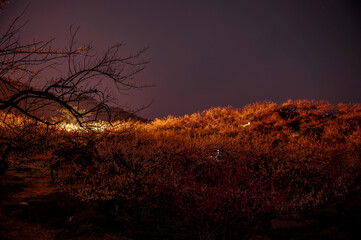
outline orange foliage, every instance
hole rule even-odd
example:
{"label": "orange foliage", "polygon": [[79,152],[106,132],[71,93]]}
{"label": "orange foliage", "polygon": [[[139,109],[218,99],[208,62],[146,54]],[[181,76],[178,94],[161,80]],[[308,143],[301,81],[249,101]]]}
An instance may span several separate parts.
{"label": "orange foliage", "polygon": [[169,117],[155,120],[149,123],[123,122],[114,123],[113,129],[100,132],[60,132],[53,136],[54,141],[61,143],[56,147],[64,151],[81,146],[85,148],[92,140],[91,155],[87,161],[73,161],[69,155],[67,161],[77,170],[69,171],[69,165],[61,171],[59,180],[62,186],[84,200],[110,200],[123,203],[147,202],[148,204],[165,205],[181,212],[186,219],[197,223],[209,232],[213,226],[238,222],[242,225],[267,213],[287,213],[321,205],[328,201],[343,197],[349,192],[359,188],[361,168],[361,106],[340,104],[335,107],[326,102],[299,100],[278,105],[272,102],[256,103],[240,109],[226,108],[215,108],[182,117]]}

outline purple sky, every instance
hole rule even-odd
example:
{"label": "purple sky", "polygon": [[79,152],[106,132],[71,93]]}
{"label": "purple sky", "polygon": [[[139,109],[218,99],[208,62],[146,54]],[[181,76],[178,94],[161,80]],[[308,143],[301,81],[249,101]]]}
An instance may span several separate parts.
{"label": "purple sky", "polygon": [[[327,100],[334,104],[340,102],[361,102],[361,9],[359,1],[337,0],[236,0],[225,1],[205,0],[154,1],[150,0],[106,0],[102,1],[84,0],[32,0],[23,20],[30,20],[22,35],[23,40],[56,38],[56,44],[65,45],[68,38],[68,31],[71,24],[80,25],[79,42],[91,42],[100,51],[113,43],[122,42],[126,44],[126,51],[150,47],[145,57],[152,60],[145,71],[138,76],[137,81],[147,84],[156,84],[155,88],[130,93],[126,98],[122,98],[124,104],[136,108],[153,100],[153,105],[138,115],[149,118],[161,118],[170,114],[175,116],[197,112],[211,107],[231,105],[236,108],[258,101],[268,100],[280,103],[289,99]],[[29,1],[25,0],[15,0],[5,7],[0,17],[0,27],[4,28],[10,20],[21,12]]]}

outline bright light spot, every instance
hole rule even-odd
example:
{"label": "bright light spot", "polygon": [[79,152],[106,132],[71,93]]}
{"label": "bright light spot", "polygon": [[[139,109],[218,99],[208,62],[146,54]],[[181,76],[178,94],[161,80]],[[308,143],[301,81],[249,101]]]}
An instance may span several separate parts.
{"label": "bright light spot", "polygon": [[250,125],[252,123],[248,122],[247,124],[242,125],[242,127],[246,127]]}
{"label": "bright light spot", "polygon": [[85,125],[82,127],[77,124],[68,124],[62,123],[64,124],[60,124],[59,126],[61,130],[65,130],[69,132],[73,131],[74,132],[80,131],[85,131],[89,129],[96,131],[103,131],[107,129],[110,129],[110,126],[107,126],[107,124],[101,123],[94,123],[86,125]]}

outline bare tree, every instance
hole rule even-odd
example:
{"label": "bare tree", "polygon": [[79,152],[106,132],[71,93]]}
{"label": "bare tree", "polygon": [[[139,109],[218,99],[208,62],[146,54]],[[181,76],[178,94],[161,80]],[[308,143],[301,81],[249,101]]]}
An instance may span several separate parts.
{"label": "bare tree", "polygon": [[[120,50],[123,44],[116,44],[108,48],[103,55],[97,55],[90,45],[83,47],[78,46],[76,40],[77,28],[71,27],[69,45],[62,50],[52,48],[53,39],[46,41],[36,41],[25,44],[21,43],[20,32],[24,25],[20,25],[18,16],[0,37],[0,110],[10,110],[15,109],[25,115],[45,124],[56,124],[41,116],[36,115],[36,111],[52,104],[59,108],[65,109],[74,116],[80,125],[84,122],[83,116],[92,115],[91,121],[97,120],[100,111],[106,112],[111,120],[109,104],[114,98],[114,93],[108,89],[116,89],[120,92],[135,88],[145,87],[145,85],[140,86],[132,82],[134,76],[145,68],[147,61],[140,58],[146,49],[141,50],[132,55],[120,56]],[[85,111],[79,111],[77,107],[82,101],[93,99],[94,105]],[[54,75],[57,71],[60,76],[54,76],[50,79],[44,80],[49,77],[50,69]],[[42,82],[42,87],[34,87],[35,83]]]}
{"label": "bare tree", "polygon": [[[80,126],[89,121],[96,121],[100,114],[106,114],[108,120],[113,119],[110,104],[115,98],[114,92],[109,89],[116,89],[117,93],[121,93],[130,89],[146,87],[145,85],[138,85],[134,83],[133,79],[136,74],[143,70],[148,62],[141,57],[146,49],[142,49],[134,54],[125,56],[121,55],[120,51],[123,46],[122,44],[116,44],[110,47],[101,55],[96,54],[91,45],[85,46],[78,46],[76,39],[78,28],[70,27],[70,38],[68,46],[60,50],[53,47],[54,38],[47,41],[35,41],[28,43],[22,43],[20,33],[25,24],[20,23],[21,15],[12,21],[8,28],[0,32],[0,111],[5,114],[5,118],[15,112],[32,119],[31,124],[42,123],[48,125],[56,125],[60,120],[56,121],[44,116],[41,110],[46,111],[51,106],[55,109],[63,109],[73,116]],[[17,139],[0,137],[0,168],[7,168],[6,159],[15,144],[11,144]],[[85,111],[80,106],[84,102],[89,105]],[[7,2],[0,0],[0,4]],[[4,120],[0,119],[4,125]],[[91,116],[86,118],[83,116]]]}

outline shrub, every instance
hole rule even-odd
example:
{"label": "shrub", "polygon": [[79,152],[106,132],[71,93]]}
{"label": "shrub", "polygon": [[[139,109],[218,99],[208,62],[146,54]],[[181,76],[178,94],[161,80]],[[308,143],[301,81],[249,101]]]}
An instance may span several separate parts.
{"label": "shrub", "polygon": [[[67,167],[61,170],[60,183],[64,188],[85,201],[110,201],[117,206],[144,205],[151,207],[164,206],[179,213],[192,227],[204,237],[215,238],[225,234],[231,239],[234,233],[242,234],[242,229],[270,214],[287,214],[320,205],[344,196],[358,187],[361,169],[361,105],[349,105],[339,104],[336,108],[325,102],[303,101],[289,101],[281,105],[270,102],[252,104],[241,109],[225,108],[216,108],[182,117],[168,117],[161,120],[157,119],[149,123],[127,122],[116,123],[112,131],[96,132],[56,132],[46,136],[65,148],[70,149],[77,147],[92,153],[87,161],[79,161],[69,156]],[[85,147],[91,140],[93,144],[90,150]],[[326,111],[334,111],[334,115],[325,115]],[[290,111],[286,118],[283,111]]]}

